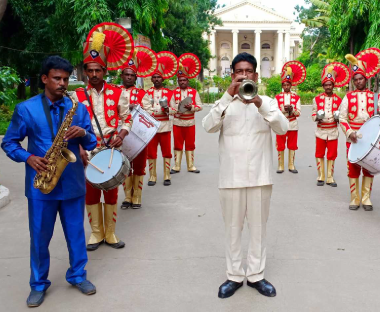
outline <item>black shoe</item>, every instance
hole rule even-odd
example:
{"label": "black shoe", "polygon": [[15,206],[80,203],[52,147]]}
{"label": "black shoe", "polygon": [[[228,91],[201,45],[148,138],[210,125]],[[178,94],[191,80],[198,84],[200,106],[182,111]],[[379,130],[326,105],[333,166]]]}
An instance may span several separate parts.
{"label": "black shoe", "polygon": [[86,248],[88,252],[89,251],[94,251],[98,249],[100,245],[104,243],[103,239],[102,241],[98,242],[100,243],[91,244],[87,244]]}
{"label": "black shoe", "polygon": [[317,182],[317,186],[323,186],[325,182],[323,181],[318,180]]}
{"label": "black shoe", "polygon": [[296,169],[292,169],[294,170],[289,169],[289,172],[296,174],[298,173],[298,170]]}
{"label": "black shoe", "polygon": [[260,280],[260,281],[252,283],[248,281],[247,280],[247,285],[258,290],[259,293],[265,296],[270,297],[275,297],[276,295],[276,290],[272,284],[264,279]]}
{"label": "black shoe", "polygon": [[83,294],[88,295],[92,295],[96,293],[96,287],[88,280],[84,280],[84,281],[75,285]]}
{"label": "black shoe", "polygon": [[170,174],[175,174],[181,172],[179,171],[178,171],[171,169]]}
{"label": "black shoe", "polygon": [[140,209],[141,208],[141,204],[132,204],[132,209]]}
{"label": "black shoe", "polygon": [[277,170],[276,173],[281,174],[285,171],[283,170]]}
{"label": "black shoe", "polygon": [[234,281],[228,280],[222,284],[219,288],[218,297],[221,298],[227,298],[232,296],[236,291],[238,289],[242,286],[243,286],[243,282],[239,283]]}
{"label": "black shoe", "polygon": [[373,206],[371,205],[363,205],[364,210],[367,211],[373,211]]}
{"label": "black shoe", "polygon": [[27,306],[30,307],[36,307],[40,306],[43,302],[44,301],[45,291],[41,291],[31,290],[30,294],[27,299]]}
{"label": "black shoe", "polygon": [[357,210],[361,207],[358,205],[350,205],[349,208],[351,210]]}
{"label": "black shoe", "polygon": [[155,181],[148,181],[148,186],[153,186],[157,183]]}
{"label": "black shoe", "polygon": [[189,172],[196,173],[200,173],[200,170],[196,169],[196,170],[189,171]]}
{"label": "black shoe", "polygon": [[333,183],[325,183],[328,185],[332,187],[337,187],[337,183],[335,182],[331,182]]}
{"label": "black shoe", "polygon": [[131,208],[129,207],[133,204],[132,203],[124,201],[121,206],[120,208],[123,210],[125,210],[129,208]]}
{"label": "black shoe", "polygon": [[168,186],[171,185],[171,180],[165,180],[164,182],[164,186]]}
{"label": "black shoe", "polygon": [[105,243],[109,246],[115,249],[120,249],[125,247],[125,243],[124,242],[120,240],[118,243],[111,244],[106,242]]}

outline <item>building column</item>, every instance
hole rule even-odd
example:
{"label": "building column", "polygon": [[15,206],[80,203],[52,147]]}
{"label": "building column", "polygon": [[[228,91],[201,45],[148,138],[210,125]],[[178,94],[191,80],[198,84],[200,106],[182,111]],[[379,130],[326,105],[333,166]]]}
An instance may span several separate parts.
{"label": "building column", "polygon": [[290,61],[290,32],[288,31],[286,32],[285,33],[285,39],[284,56],[285,62]]}
{"label": "building column", "polygon": [[276,74],[281,73],[282,68],[283,64],[283,31],[278,31],[277,51],[276,60]]}
{"label": "building column", "polygon": [[210,39],[210,52],[212,56],[212,57],[210,60],[210,71],[213,72],[209,74],[211,75],[217,75],[216,68],[217,70],[217,65],[216,46],[216,30],[211,30]]}
{"label": "building column", "polygon": [[232,30],[233,38],[233,59],[238,53],[238,36],[239,30],[235,29]]}
{"label": "building column", "polygon": [[260,30],[255,30],[255,53],[254,55],[257,61],[257,70],[255,70],[259,73],[259,77],[261,77],[261,35],[262,31]]}

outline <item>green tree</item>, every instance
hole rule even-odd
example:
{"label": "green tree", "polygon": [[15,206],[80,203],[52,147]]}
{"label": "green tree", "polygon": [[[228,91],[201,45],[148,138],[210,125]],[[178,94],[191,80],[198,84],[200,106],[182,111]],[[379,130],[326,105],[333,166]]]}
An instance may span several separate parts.
{"label": "green tree", "polygon": [[212,14],[217,7],[217,0],[169,0],[169,8],[165,15],[165,25],[163,28],[163,34],[168,40],[168,49],[179,56],[183,53],[188,52],[196,54],[199,58],[203,67],[206,67],[211,56],[208,46],[208,41],[202,38],[202,34],[205,32],[209,32],[214,25],[221,25],[221,21]]}
{"label": "green tree", "polygon": [[319,65],[320,64],[313,64],[307,68],[307,74],[306,78],[304,82],[297,87],[301,91],[307,91],[316,92],[317,88],[321,88],[321,69]]}

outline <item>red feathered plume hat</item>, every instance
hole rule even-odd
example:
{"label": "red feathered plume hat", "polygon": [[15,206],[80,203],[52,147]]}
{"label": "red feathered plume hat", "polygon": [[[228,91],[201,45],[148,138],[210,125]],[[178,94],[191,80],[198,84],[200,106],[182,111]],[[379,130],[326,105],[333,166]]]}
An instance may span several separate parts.
{"label": "red feathered plume hat", "polygon": [[87,37],[86,41],[83,45],[84,49],[83,53],[84,55],[84,64],[94,62],[99,64],[103,67],[105,67],[111,70],[116,70],[122,67],[133,55],[134,46],[131,34],[123,27],[114,23],[106,22],[97,25],[92,28]]}
{"label": "red feathered plume hat", "polygon": [[195,55],[191,53],[184,53],[178,58],[179,62],[179,68],[177,74],[177,78],[183,77],[190,78],[188,79],[194,78],[198,76],[201,70],[201,63],[198,57]]}
{"label": "red feathered plume hat", "polygon": [[376,48],[370,48],[362,51],[358,53],[355,57],[349,53],[344,57],[351,63],[352,77],[357,74],[361,74],[368,79],[376,75],[380,70],[380,49]]}
{"label": "red feathered plume hat", "polygon": [[338,62],[334,62],[325,66],[321,75],[322,85],[327,81],[331,81],[334,85],[336,87],[342,87],[348,84],[349,83],[350,75],[349,67],[342,63]]}
{"label": "red feathered plume hat", "polygon": [[157,69],[154,71],[152,75],[156,74],[160,76],[164,79],[166,79],[170,78],[174,76],[178,69],[178,60],[176,56],[171,52],[167,51],[162,51],[157,53],[157,57],[158,65]]}
{"label": "red feathered plume hat", "polygon": [[157,56],[155,52],[149,48],[142,46],[135,46],[133,57],[121,68],[124,69],[130,69],[134,71],[138,77],[148,77],[153,75],[156,70],[158,65]]}
{"label": "red feathered plume hat", "polygon": [[282,72],[281,77],[282,83],[287,82],[291,82],[292,86],[296,86],[302,83],[306,78],[306,69],[304,65],[301,62],[297,61],[290,61],[286,63],[285,63],[282,69]]}

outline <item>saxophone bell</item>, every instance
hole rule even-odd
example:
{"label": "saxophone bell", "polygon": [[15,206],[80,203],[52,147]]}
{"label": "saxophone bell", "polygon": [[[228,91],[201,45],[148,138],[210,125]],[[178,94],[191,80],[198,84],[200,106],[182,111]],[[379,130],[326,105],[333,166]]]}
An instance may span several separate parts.
{"label": "saxophone bell", "polygon": [[241,83],[240,87],[239,88],[239,96],[243,99],[248,101],[253,99],[258,93],[258,88],[256,83],[252,80],[248,79],[244,79]]}

